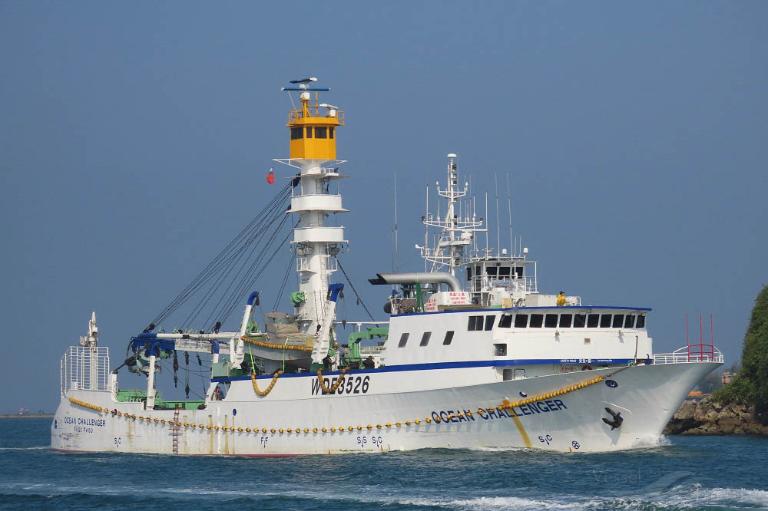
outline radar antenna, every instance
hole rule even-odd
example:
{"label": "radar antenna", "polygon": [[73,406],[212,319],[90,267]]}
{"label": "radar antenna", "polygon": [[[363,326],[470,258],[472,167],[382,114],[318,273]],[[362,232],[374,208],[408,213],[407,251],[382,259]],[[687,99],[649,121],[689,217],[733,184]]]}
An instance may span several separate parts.
{"label": "radar antenna", "polygon": [[318,81],[318,77],[308,77],[300,79],[295,80],[291,80],[288,82],[296,87],[282,87],[281,90],[284,91],[294,91],[299,92],[310,91],[325,92],[330,91],[330,88],[314,87],[310,87],[310,84]]}

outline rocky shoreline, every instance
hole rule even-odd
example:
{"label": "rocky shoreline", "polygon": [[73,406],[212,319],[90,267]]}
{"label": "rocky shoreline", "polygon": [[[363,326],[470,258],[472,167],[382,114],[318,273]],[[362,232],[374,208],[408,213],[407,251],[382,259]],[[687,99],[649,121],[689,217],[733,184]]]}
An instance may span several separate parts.
{"label": "rocky shoreline", "polygon": [[664,434],[671,435],[757,435],[768,436],[768,426],[762,425],[754,420],[752,407],[746,405],[730,404],[725,405],[713,400],[708,396],[702,399],[695,400],[691,399],[684,401],[664,430]]}

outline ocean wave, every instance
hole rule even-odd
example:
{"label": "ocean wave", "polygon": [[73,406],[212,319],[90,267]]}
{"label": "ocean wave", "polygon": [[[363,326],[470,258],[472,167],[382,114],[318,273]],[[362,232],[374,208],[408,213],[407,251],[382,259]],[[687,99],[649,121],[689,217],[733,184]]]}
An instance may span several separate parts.
{"label": "ocean wave", "polygon": [[530,510],[569,510],[579,508],[587,509],[589,502],[574,506],[573,498],[555,499],[530,499],[514,496],[487,496],[465,499],[434,496],[415,496],[384,494],[376,494],[369,491],[360,494],[319,491],[294,490],[282,491],[257,489],[249,490],[224,490],[208,488],[168,488],[159,490],[159,494],[178,494],[198,497],[204,495],[219,498],[255,497],[259,499],[278,498],[321,502],[325,505],[332,503],[344,503],[352,505],[375,505],[393,507],[400,506],[468,510],[466,511],[504,509],[525,511]]}
{"label": "ocean wave", "polygon": [[436,507],[468,511],[485,510],[513,510],[517,511],[540,510],[582,510],[587,511],[610,510],[683,510],[715,507],[719,508],[760,509],[768,509],[768,491],[753,489],[721,488],[699,488],[693,487],[677,487],[667,493],[652,495],[637,495],[622,497],[591,497],[564,495],[548,498],[526,498],[515,496],[482,497],[467,499],[399,499],[398,504],[415,506]]}
{"label": "ocean wave", "polygon": [[0,447],[0,451],[18,451],[39,450],[49,450],[50,446],[46,445],[44,446],[19,447]]}
{"label": "ocean wave", "polygon": [[400,500],[398,504],[431,507],[437,507],[470,511],[479,510],[517,510],[521,511],[536,510],[562,510],[585,509],[588,503],[578,503],[568,499],[531,499],[513,496],[506,496],[502,497],[482,497],[467,499],[420,499]]}
{"label": "ocean wave", "polygon": [[517,495],[472,497],[464,498],[420,495],[385,495],[368,492],[359,494],[321,491],[310,491],[262,489],[225,490],[209,488],[165,489],[159,493],[188,494],[192,496],[208,495],[217,497],[278,498],[357,504],[454,509],[467,511],[484,510],[513,510],[517,511],[540,510],[580,510],[591,511],[621,509],[630,511],[637,509],[681,510],[711,506],[756,509],[768,509],[768,491],[756,489],[722,488],[703,488],[698,485],[674,487],[668,491],[643,495],[633,495],[609,497],[574,495],[568,494],[537,498],[528,498]]}
{"label": "ocean wave", "polygon": [[[346,504],[351,506],[374,505],[394,507],[453,509],[465,511],[488,510],[578,510],[591,511],[620,509],[629,511],[636,510],[684,510],[709,507],[751,509],[768,509],[768,491],[757,489],[731,488],[704,488],[697,484],[676,486],[666,491],[644,494],[605,496],[592,496],[565,494],[536,497],[526,497],[519,495],[449,496],[409,494],[377,493],[368,489],[362,493],[318,491],[287,489],[269,484],[249,488],[227,489],[204,486],[154,489],[151,496],[155,499],[178,501],[209,499],[221,501],[241,499],[254,503],[266,500],[277,499],[292,501],[313,501],[323,505]],[[76,495],[85,495],[111,497],[128,496],[141,499],[144,489],[138,486],[80,485],[64,485],[48,483],[17,482],[0,484],[0,496],[41,496],[52,498]]]}
{"label": "ocean wave", "polygon": [[757,489],[733,488],[705,488],[697,484],[686,486],[677,486],[665,495],[666,501],[671,505],[686,508],[695,506],[728,505],[740,504],[760,508],[768,508],[768,491]]}

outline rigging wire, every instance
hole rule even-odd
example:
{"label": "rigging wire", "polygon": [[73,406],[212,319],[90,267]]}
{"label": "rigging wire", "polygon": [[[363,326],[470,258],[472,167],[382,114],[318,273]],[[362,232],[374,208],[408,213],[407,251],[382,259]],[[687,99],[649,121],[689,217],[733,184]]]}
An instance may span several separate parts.
{"label": "rigging wire", "polygon": [[240,281],[238,285],[216,314],[217,319],[224,324],[244,295],[249,292],[272,261],[275,255],[284,245],[291,233],[277,246],[275,252],[265,261],[263,257],[273,244],[277,236],[287,221],[287,216],[284,216],[277,228],[273,232],[260,252],[253,260],[247,272]]}
{"label": "rigging wire", "polygon": [[287,266],[279,289],[274,303],[272,309],[276,311],[278,307],[283,295],[289,277],[296,258],[295,252],[293,253],[291,258],[290,258]]}
{"label": "rigging wire", "polygon": [[371,321],[376,321],[372,314],[359,294],[353,284],[350,278],[338,258],[336,258],[337,263],[339,268],[342,272],[347,282],[355,295],[357,299],[368,315]]}
{"label": "rigging wire", "polygon": [[[239,263],[242,269],[259,245],[253,242],[267,230],[274,227],[274,221],[278,219],[280,212],[280,208],[275,208],[268,216],[263,219],[263,225],[258,226],[254,231],[232,255],[226,265],[222,265],[222,269],[218,278],[212,281],[208,293],[205,293],[198,304],[190,313],[187,317],[183,326],[186,327],[196,318],[209,302],[211,298],[215,295],[223,283],[228,279]],[[210,318],[203,326],[211,325]],[[250,253],[246,252],[250,245],[251,248]],[[249,253],[247,257],[243,258],[245,253]],[[231,289],[231,281],[228,290]],[[232,277],[233,281],[237,274]]]}
{"label": "rigging wire", "polygon": [[190,296],[209,280],[216,271],[232,257],[232,250],[240,244],[245,239],[249,239],[249,235],[256,229],[264,224],[264,215],[275,210],[275,205],[286,201],[289,196],[293,184],[291,180],[256,215],[208,264],[182,291],[178,293],[164,309],[153,319],[151,323],[158,325],[187,301]]}
{"label": "rigging wire", "polygon": [[[290,230],[267,259],[260,269],[247,281],[240,287],[243,289],[251,289],[255,284],[269,265],[280,250],[284,248],[284,246],[288,241],[292,234]],[[220,317],[223,324],[227,320],[232,313],[238,302],[236,298],[231,301],[229,306]],[[238,295],[242,297],[242,290]]]}
{"label": "rigging wire", "polygon": [[[230,281],[224,292],[220,295],[216,305],[212,308],[206,321],[203,325],[205,327],[211,325],[214,320],[219,320],[217,313],[222,302],[229,299],[232,287],[237,280],[238,276],[245,268],[249,261],[253,260],[253,254],[258,249],[259,244],[250,242],[260,236],[270,229],[276,232],[281,228],[282,222],[275,228],[274,223],[282,214],[279,208],[268,219],[265,227],[253,235],[249,241],[250,244],[250,251],[244,250],[249,248],[246,243],[237,258],[233,260],[223,271],[221,276],[212,283],[209,291],[201,299],[196,308],[191,311],[185,322],[185,326],[189,326],[192,321],[203,311],[210,301],[218,292],[222,285],[227,281]],[[239,265],[239,270],[235,270]]]}

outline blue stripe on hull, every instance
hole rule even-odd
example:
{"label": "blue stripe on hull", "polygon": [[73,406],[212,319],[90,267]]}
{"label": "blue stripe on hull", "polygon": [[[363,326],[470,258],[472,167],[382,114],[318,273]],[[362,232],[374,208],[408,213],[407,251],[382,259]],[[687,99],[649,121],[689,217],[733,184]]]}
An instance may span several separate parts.
{"label": "blue stripe on hull", "polygon": [[605,310],[628,310],[642,312],[651,312],[652,308],[642,307],[615,306],[593,305],[595,306],[580,305],[556,306],[530,306],[502,308],[486,308],[470,309],[450,310],[423,312],[412,312],[397,314],[393,314],[392,317],[400,317],[443,314],[470,313],[476,314],[480,313],[484,314],[496,312],[526,311],[545,310],[559,311],[564,310],[581,310],[586,312],[590,311]]}
{"label": "blue stripe on hull", "polygon": [[[437,370],[443,369],[489,367],[504,367],[526,365],[560,364],[565,363],[571,364],[586,363],[582,360],[576,359],[517,359],[515,360],[494,360],[466,361],[431,363],[415,364],[405,364],[393,366],[386,366],[375,369],[365,369],[351,370],[346,374],[369,374],[391,372]],[[590,359],[589,364],[626,364],[636,359]],[[210,381],[219,382],[250,380],[250,376],[225,377],[213,377]],[[284,373],[280,378],[311,377],[316,377],[315,373],[306,372],[302,373]],[[323,372],[324,376],[340,375],[339,371]],[[260,375],[256,379],[271,379],[273,375]]]}

